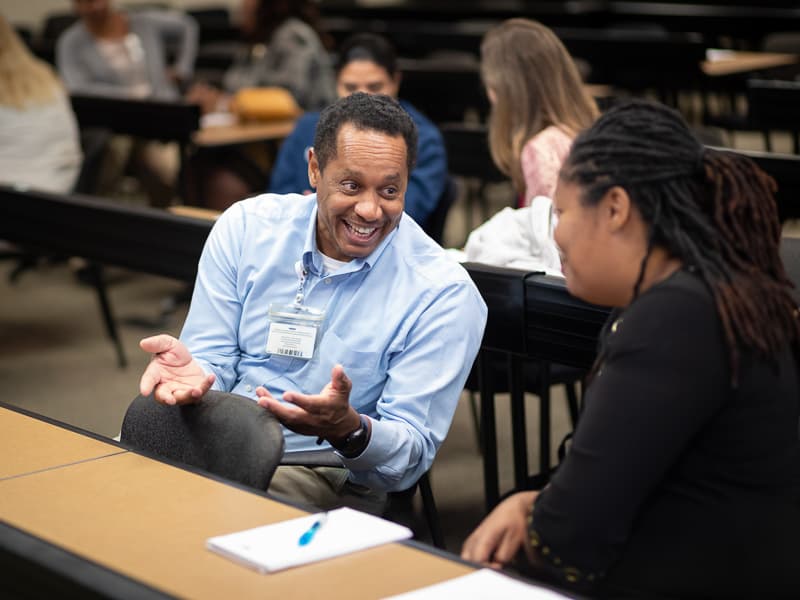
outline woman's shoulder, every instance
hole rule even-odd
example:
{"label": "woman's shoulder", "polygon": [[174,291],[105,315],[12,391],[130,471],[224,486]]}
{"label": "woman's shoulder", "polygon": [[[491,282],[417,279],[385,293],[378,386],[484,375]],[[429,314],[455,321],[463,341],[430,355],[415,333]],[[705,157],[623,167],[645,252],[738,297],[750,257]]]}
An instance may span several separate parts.
{"label": "woman's shoulder", "polygon": [[623,328],[640,336],[670,337],[674,335],[697,337],[708,335],[721,340],[722,330],[713,295],[699,275],[683,267],[665,280],[645,291],[622,312],[620,320],[626,321],[627,327]]}
{"label": "woman's shoulder", "polygon": [[525,146],[527,148],[553,148],[565,155],[568,152],[574,137],[561,127],[554,125],[550,125],[539,132],[528,140]]}

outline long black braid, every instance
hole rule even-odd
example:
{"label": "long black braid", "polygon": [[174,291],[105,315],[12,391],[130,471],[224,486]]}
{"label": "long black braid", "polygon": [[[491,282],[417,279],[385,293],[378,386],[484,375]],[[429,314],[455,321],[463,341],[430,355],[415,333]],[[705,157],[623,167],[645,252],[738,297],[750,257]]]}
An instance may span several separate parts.
{"label": "long black braid", "polygon": [[649,228],[648,245],[634,290],[634,299],[638,294],[649,256],[653,246],[661,246],[701,277],[713,294],[729,350],[733,384],[737,382],[741,348],[751,349],[761,356],[774,357],[789,344],[797,351],[800,346],[800,317],[790,293],[792,286],[785,272],[779,253],[781,229],[774,200],[775,182],[747,158],[733,153],[706,149],[695,139],[679,113],[665,106],[640,100],[627,102],[608,111],[590,128],[577,137],[561,173],[562,178],[582,187],[584,203],[597,204],[610,187],[619,186],[625,189]]}

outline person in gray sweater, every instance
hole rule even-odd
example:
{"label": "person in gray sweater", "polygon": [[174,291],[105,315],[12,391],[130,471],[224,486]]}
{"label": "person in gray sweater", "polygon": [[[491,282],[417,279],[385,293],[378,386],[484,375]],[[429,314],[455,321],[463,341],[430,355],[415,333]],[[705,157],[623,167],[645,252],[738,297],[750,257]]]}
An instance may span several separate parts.
{"label": "person in gray sweater", "polygon": [[[189,80],[193,73],[198,41],[198,26],[191,17],[176,11],[147,11],[126,13],[115,9],[109,0],[74,0],[74,6],[80,20],[65,31],[56,44],[56,63],[60,74],[70,92],[114,96],[141,98],[176,99],[180,97],[179,84]],[[174,61],[170,64],[167,59],[167,49],[174,44],[177,49]]]}
{"label": "person in gray sweater", "polygon": [[[73,0],[74,8],[80,19],[59,37],[56,48],[56,65],[69,93],[134,99],[181,100],[181,86],[192,77],[198,42],[198,26],[191,17],[176,11],[149,11],[126,12],[115,9],[110,0]],[[113,193],[126,169],[137,177],[153,206],[164,206],[172,202],[175,195],[175,182],[179,162],[177,145],[137,139],[126,136],[115,136],[105,160],[98,193]],[[176,57],[168,62],[169,49]]]}

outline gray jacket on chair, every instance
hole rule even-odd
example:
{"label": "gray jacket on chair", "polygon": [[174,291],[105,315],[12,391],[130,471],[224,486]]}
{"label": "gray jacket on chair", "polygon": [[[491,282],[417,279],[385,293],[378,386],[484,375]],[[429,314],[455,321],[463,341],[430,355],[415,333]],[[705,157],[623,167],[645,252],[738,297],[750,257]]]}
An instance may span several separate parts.
{"label": "gray jacket on chair", "polygon": [[[128,14],[130,30],[139,37],[144,51],[147,75],[152,91],[152,98],[164,100],[176,99],[181,95],[176,85],[167,75],[167,70],[170,66],[180,79],[186,80],[191,77],[197,52],[198,28],[193,18],[176,11],[145,11]],[[125,85],[118,74],[106,61],[99,51],[95,40],[80,20],[66,30],[58,40],[56,50],[56,62],[58,70],[69,92],[111,96],[127,96]],[[177,54],[173,65],[167,65],[167,44],[173,40],[177,41]]]}

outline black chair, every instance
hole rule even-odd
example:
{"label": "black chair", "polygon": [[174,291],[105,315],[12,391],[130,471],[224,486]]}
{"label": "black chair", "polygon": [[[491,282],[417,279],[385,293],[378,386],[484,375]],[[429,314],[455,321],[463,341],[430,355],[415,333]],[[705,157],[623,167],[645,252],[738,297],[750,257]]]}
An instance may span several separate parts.
{"label": "black chair", "polygon": [[[440,126],[448,157],[448,168],[451,175],[462,180],[465,187],[468,231],[475,227],[472,221],[473,205],[478,204],[481,208],[481,223],[489,219],[489,206],[485,194],[487,184],[505,182],[510,179],[498,170],[491,157],[488,146],[488,128],[484,125],[473,125],[461,123],[445,123]],[[509,196],[509,206],[514,204],[514,198]]]}
{"label": "black chair", "polygon": [[452,121],[462,121],[468,111],[475,111],[480,120],[484,120],[489,110],[489,103],[482,85],[477,60],[467,61],[462,58],[444,56],[437,58],[415,59],[399,59],[398,65],[402,78],[399,95],[416,106],[436,124]]}
{"label": "black chair", "polygon": [[[575,387],[593,360],[598,332],[609,310],[587,304],[570,296],[567,292],[563,280],[534,273],[474,263],[465,263],[466,268],[488,306],[488,317],[479,355],[467,388],[480,390],[481,397],[479,433],[484,464],[484,481],[488,511],[497,503],[499,496],[494,404],[494,393],[509,392],[511,399],[515,490],[545,484],[550,474],[550,386],[557,382],[567,384],[569,407],[574,422],[578,416],[577,392]],[[528,471],[525,408],[525,390],[539,396],[540,420],[539,446],[540,450],[539,472],[532,478]]]}
{"label": "black chair", "polygon": [[[98,128],[89,128],[80,131],[80,141],[83,158],[77,180],[73,188],[73,192],[83,194],[94,194],[97,188],[103,158],[108,146],[111,136],[109,131]],[[17,258],[17,265],[8,275],[9,281],[13,283],[27,270],[34,268],[44,259],[55,261],[63,260],[63,257],[55,257],[45,252],[38,251],[33,247],[19,249],[12,253],[6,254],[1,258]]]}
{"label": "black chair", "polygon": [[661,27],[628,24],[628,26],[602,29],[596,28],[554,28],[555,32],[572,56],[587,61],[591,67],[587,80],[591,83],[601,83],[638,93],[654,89],[661,100],[673,106],[677,105],[678,93],[682,90],[697,90],[702,79],[700,64],[705,57],[706,45],[701,35],[696,33],[672,33]]}
{"label": "black chair", "polygon": [[[102,199],[88,196],[55,194],[33,190],[21,190],[8,186],[0,186],[0,237],[26,248],[34,248],[39,252],[61,256],[79,256],[92,263],[102,263],[190,282],[195,280],[198,258],[213,223],[203,219],[174,215],[159,209],[110,203]],[[92,269],[86,274],[98,293],[108,332],[115,345],[120,366],[125,366],[126,362],[103,284],[91,279],[99,273],[99,269]],[[141,231],[147,231],[150,235],[142,236]]]}
{"label": "black chair", "polygon": [[[80,139],[83,161],[73,191],[82,194],[93,194],[97,188],[103,157],[112,134],[106,130],[95,128],[88,128],[80,131]],[[50,253],[40,250],[33,246],[18,247],[12,251],[5,252],[0,255],[0,259],[16,259],[17,263],[8,276],[8,280],[14,284],[24,272],[34,268],[43,260],[49,260],[54,263],[66,258],[61,256],[55,256]]]}
{"label": "black chair", "polygon": [[780,249],[781,257],[786,271],[789,278],[795,286],[793,293],[795,299],[800,305],[800,238],[788,237],[785,236],[781,238]]}
{"label": "black chair", "polygon": [[[429,472],[425,472],[419,479],[416,484],[405,490],[388,493],[387,505],[383,516],[388,519],[413,528],[413,498],[418,488],[421,496],[423,511],[433,545],[441,549],[445,549],[444,539],[441,529],[437,510],[430,482]],[[341,467],[342,463],[336,454],[331,450],[293,452],[284,455],[281,466],[302,466],[311,467],[316,466]]]}
{"label": "black chair", "polygon": [[800,154],[800,82],[794,81],[766,80],[753,79],[747,81],[747,95],[749,112],[748,117],[751,123],[757,127],[763,132],[766,150],[772,152],[772,145],[770,132],[776,130],[789,131],[792,137],[794,154]]}
{"label": "black chair", "polygon": [[224,392],[210,391],[197,403],[181,406],[169,406],[158,403],[150,396],[137,396],[127,410],[122,425],[121,442],[139,451],[191,466],[262,491],[267,489],[274,473],[283,456],[284,442],[281,426],[273,415],[248,398]]}

